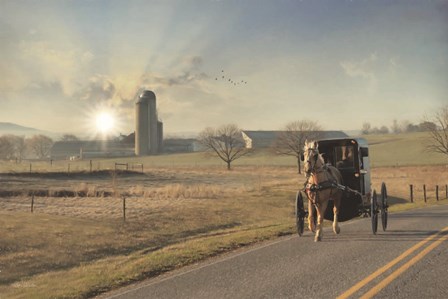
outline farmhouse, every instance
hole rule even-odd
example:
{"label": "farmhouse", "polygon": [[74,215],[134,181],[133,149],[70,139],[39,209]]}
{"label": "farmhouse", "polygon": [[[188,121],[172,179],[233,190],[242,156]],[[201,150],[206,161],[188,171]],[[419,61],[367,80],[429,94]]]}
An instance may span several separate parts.
{"label": "farmhouse", "polygon": [[[278,137],[284,131],[253,131],[243,130],[242,133],[246,146],[246,148],[267,148],[271,146]],[[334,138],[344,138],[349,136],[341,131],[317,131],[314,133],[317,133],[325,139]]]}

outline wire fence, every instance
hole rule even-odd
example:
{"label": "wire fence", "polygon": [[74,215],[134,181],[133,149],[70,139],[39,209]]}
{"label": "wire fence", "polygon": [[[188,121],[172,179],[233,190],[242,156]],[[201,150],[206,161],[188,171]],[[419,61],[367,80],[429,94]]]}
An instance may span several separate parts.
{"label": "wire fence", "polygon": [[448,186],[446,183],[444,186],[436,185],[432,187],[434,188],[428,188],[427,184],[423,184],[421,188],[410,183],[409,188],[409,198],[410,202],[414,202],[415,200],[420,199],[426,202],[431,198],[435,198],[437,202],[438,201],[442,199],[448,199]]}

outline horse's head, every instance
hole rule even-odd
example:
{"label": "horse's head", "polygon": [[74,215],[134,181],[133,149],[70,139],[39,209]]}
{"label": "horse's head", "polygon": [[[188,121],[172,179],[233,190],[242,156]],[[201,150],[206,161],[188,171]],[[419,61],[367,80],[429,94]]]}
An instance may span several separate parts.
{"label": "horse's head", "polygon": [[304,152],[304,169],[306,176],[308,176],[317,168],[324,164],[324,161],[318,150],[318,145],[316,141],[313,141],[309,142],[305,141]]}

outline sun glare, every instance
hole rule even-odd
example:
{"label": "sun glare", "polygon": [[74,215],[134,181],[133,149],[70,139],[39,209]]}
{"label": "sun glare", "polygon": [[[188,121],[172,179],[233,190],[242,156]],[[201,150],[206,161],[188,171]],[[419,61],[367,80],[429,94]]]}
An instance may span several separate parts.
{"label": "sun glare", "polygon": [[102,112],[96,116],[96,126],[97,130],[104,134],[106,134],[113,130],[115,123],[114,118],[111,114],[104,112]]}

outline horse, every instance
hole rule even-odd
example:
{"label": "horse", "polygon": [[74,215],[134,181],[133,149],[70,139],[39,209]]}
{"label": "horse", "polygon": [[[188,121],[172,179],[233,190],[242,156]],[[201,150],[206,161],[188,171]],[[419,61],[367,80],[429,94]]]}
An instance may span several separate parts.
{"label": "horse", "polygon": [[[336,187],[336,184],[342,185],[343,182],[341,174],[337,168],[325,163],[322,154],[319,153],[318,149],[318,145],[316,141],[309,142],[305,141],[304,152],[304,171],[307,178],[305,185],[305,192],[308,198],[308,207],[309,212],[308,219],[308,226],[311,232],[316,232],[314,241],[317,242],[322,240],[322,227],[324,216],[329,200],[333,200],[334,204],[333,213],[334,213],[333,226],[333,230],[335,234],[340,234],[340,228],[338,222],[338,217],[341,200],[344,192]],[[317,211],[317,230],[316,230],[313,212],[314,207]]]}

